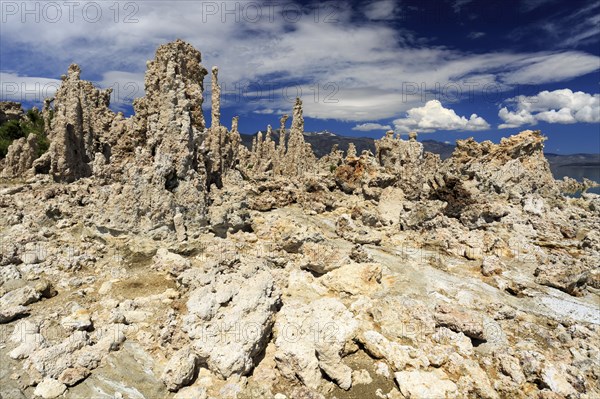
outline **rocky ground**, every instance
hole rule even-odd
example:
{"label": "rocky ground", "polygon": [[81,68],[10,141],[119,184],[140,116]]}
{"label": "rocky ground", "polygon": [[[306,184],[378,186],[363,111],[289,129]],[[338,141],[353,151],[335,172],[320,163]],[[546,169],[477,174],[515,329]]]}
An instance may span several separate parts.
{"label": "rocky ground", "polygon": [[[220,124],[218,70],[212,69],[212,126],[206,127],[202,111],[203,69],[199,52],[180,40],[160,47],[146,74],[146,97],[136,100],[134,117],[126,118],[107,109],[109,94],[79,79],[79,67],[71,66],[55,99],[47,101],[44,110],[50,147],[42,157],[33,160],[34,138],[9,148],[0,185],[0,394],[2,398],[356,398],[597,398],[600,394],[600,195],[584,194],[578,199],[563,195],[579,183],[553,179],[543,154],[543,135],[528,130],[496,144],[463,140],[447,161],[425,151],[414,135],[405,142],[391,133],[376,142],[376,153],[335,150],[318,160],[303,138],[302,103],[297,100],[288,137],[274,142],[271,129],[256,138],[250,151],[242,146],[235,119],[230,130]],[[279,132],[286,132],[287,115],[280,122]]]}

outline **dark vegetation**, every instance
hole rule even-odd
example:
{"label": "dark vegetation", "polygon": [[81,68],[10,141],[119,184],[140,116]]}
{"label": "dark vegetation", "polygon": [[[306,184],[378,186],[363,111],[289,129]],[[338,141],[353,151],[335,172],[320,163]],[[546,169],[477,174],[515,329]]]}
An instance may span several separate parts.
{"label": "dark vegetation", "polygon": [[44,121],[41,112],[36,109],[29,109],[21,119],[10,120],[0,125],[0,158],[5,158],[8,151],[8,148],[14,140],[21,138],[27,138],[30,133],[32,133],[36,135],[38,143],[38,157],[48,150],[49,145],[49,141],[45,134],[45,130]]}

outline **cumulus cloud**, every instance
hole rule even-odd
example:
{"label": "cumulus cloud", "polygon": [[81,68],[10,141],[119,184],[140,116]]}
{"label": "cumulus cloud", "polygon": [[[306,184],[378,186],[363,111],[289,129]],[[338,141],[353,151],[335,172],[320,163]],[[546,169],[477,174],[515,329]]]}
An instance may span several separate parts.
{"label": "cumulus cloud", "polygon": [[562,89],[553,91],[543,91],[533,96],[520,96],[506,100],[505,103],[513,105],[514,110],[509,110],[506,106],[500,109],[498,115],[504,123],[499,125],[499,129],[510,128],[515,128],[524,125],[535,125],[539,121],[550,123],[569,124],[580,122],[587,123],[596,123],[600,122],[600,94],[590,94],[582,92],[574,92],[569,89]]}
{"label": "cumulus cloud", "polygon": [[531,124],[533,125],[537,123],[534,117],[528,112],[524,110],[520,110],[516,112],[511,112],[505,107],[500,110],[498,116],[505,122],[499,126],[500,129],[509,128],[513,128],[521,126],[527,124]]}
{"label": "cumulus cloud", "polygon": [[388,125],[384,125],[377,123],[366,123],[362,124],[359,124],[352,128],[352,130],[359,131],[363,131],[382,130],[390,130],[392,126]]}
{"label": "cumulus cloud", "polygon": [[405,118],[397,119],[393,121],[396,132],[406,132],[414,130],[424,133],[428,133],[441,130],[452,131],[480,131],[489,129],[490,125],[482,118],[476,114],[472,114],[469,119],[463,116],[458,116],[454,110],[443,107],[440,101],[436,100],[430,100],[423,107],[413,108],[407,111]]}

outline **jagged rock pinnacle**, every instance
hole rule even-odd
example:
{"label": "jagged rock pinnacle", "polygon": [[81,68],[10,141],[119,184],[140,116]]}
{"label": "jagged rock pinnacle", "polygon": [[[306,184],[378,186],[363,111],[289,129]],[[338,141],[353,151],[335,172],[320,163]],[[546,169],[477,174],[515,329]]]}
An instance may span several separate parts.
{"label": "jagged rock pinnacle", "polygon": [[211,85],[212,83],[211,102],[211,110],[212,108],[211,117],[211,127],[216,128],[214,127],[220,126],[220,106],[221,92],[221,88],[218,82],[218,67],[214,66],[212,68],[212,78]]}

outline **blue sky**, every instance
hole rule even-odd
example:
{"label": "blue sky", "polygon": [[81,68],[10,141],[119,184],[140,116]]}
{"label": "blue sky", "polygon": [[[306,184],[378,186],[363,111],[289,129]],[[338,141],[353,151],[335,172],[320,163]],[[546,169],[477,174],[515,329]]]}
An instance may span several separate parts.
{"label": "blue sky", "polygon": [[[547,136],[546,151],[558,153],[600,152],[600,6],[596,1],[526,0],[405,0],[314,2],[304,1],[163,1],[32,2],[0,1],[0,98],[22,101],[28,106],[53,93],[71,62],[81,64],[83,78],[94,81],[99,87],[114,87],[113,109],[131,113],[131,100],[142,95],[146,60],[151,59],[157,46],[178,37],[188,41],[201,51],[204,67],[219,66],[224,95],[223,122],[239,114],[241,132],[250,133],[266,128],[267,123],[277,127],[280,114],[290,113],[295,95],[302,95],[307,131],[327,130],[346,135],[380,137],[390,128],[402,133],[418,130],[420,139],[451,141],[472,136],[479,140],[494,140],[528,129],[540,129]],[[209,118],[210,97],[206,96],[205,115]],[[206,76],[205,87],[210,88],[210,76]]]}

